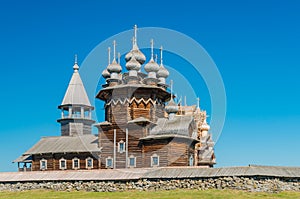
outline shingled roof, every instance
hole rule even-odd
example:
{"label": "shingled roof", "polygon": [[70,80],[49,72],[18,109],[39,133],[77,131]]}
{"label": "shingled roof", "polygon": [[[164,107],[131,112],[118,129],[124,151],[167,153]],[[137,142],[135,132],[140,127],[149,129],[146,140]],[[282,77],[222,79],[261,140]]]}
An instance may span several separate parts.
{"label": "shingled roof", "polygon": [[172,119],[160,118],[157,120],[157,125],[150,130],[150,135],[159,135],[174,134],[184,136],[190,136],[189,133],[189,127],[193,121],[193,117],[191,116],[176,116]]}
{"label": "shingled roof", "polygon": [[166,167],[148,168],[122,169],[80,170],[72,171],[74,170],[66,171],[45,171],[23,172],[0,172],[0,182],[21,182],[23,181],[28,182],[32,181],[36,182],[41,181],[77,181],[81,180],[86,181],[125,180],[152,179],[175,179],[198,178],[205,177],[203,178],[232,176],[266,176],[275,177],[296,178],[300,178],[300,167],[286,167],[264,166],[254,166],[250,165],[248,166],[240,167],[214,168],[192,167]]}
{"label": "shingled roof", "polygon": [[[80,76],[78,70],[79,67],[78,66],[76,62],[75,64],[73,68],[74,68],[74,72],[71,79],[64,97],[61,105],[71,105],[69,104],[78,105],[82,105],[91,106],[90,102],[88,98],[87,94]],[[76,68],[75,66],[76,64],[77,66]]]}
{"label": "shingled roof", "polygon": [[83,152],[98,152],[101,150],[99,149],[97,139],[99,138],[95,135],[83,135],[79,136],[64,136],[46,137],[40,138],[42,139],[20,157],[13,162],[18,162],[19,159],[25,159],[21,157],[24,157],[27,155],[37,154],[54,153],[63,153],[74,152],[78,153]]}

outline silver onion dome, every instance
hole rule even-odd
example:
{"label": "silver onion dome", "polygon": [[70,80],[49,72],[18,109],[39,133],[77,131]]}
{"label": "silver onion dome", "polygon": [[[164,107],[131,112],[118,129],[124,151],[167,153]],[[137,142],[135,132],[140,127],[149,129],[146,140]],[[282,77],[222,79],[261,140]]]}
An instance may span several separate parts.
{"label": "silver onion dome", "polygon": [[158,72],[159,70],[159,66],[153,59],[152,57],[149,62],[145,65],[144,70],[145,68],[145,71],[149,73],[150,72]]}
{"label": "silver onion dome", "polygon": [[120,73],[122,71],[122,67],[117,63],[115,59],[114,59],[111,64],[107,67],[107,69],[109,73]]}
{"label": "silver onion dome", "polygon": [[110,74],[107,69],[104,69],[102,73],[102,75],[105,79],[110,77]]}
{"label": "silver onion dome", "polygon": [[158,78],[162,77],[163,78],[167,78],[169,75],[169,73],[167,69],[161,64],[159,67],[159,70],[157,72],[157,76]]}
{"label": "silver onion dome", "polygon": [[210,130],[210,127],[207,123],[205,118],[204,121],[202,125],[201,124],[201,129],[206,131]]}
{"label": "silver onion dome", "polygon": [[168,114],[173,113],[174,113],[174,114],[178,112],[179,108],[177,104],[175,103],[173,99],[171,99],[168,104],[169,105],[165,106],[165,110]]}
{"label": "silver onion dome", "polygon": [[141,64],[141,65],[145,63],[146,59],[145,55],[141,52],[136,44],[134,44],[132,50],[126,54],[125,59],[127,63],[133,56],[136,60],[137,61]]}
{"label": "silver onion dome", "polygon": [[133,44],[132,42],[132,50],[128,53],[125,55],[125,59],[127,63],[132,57],[135,57],[136,61],[137,61],[142,65],[146,61],[146,57],[145,56],[139,49],[137,43],[137,25],[135,25],[134,28],[134,36],[132,40]]}
{"label": "silver onion dome", "polygon": [[135,57],[133,57],[126,63],[126,67],[128,71],[133,70],[137,71],[140,70],[141,66],[141,64],[137,61]]}

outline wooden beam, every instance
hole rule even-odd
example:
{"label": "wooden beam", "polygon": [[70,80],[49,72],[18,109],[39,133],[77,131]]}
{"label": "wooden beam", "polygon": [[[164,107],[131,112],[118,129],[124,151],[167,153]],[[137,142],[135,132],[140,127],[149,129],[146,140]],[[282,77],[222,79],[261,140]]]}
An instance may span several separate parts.
{"label": "wooden beam", "polygon": [[128,166],[128,128],[126,128],[126,139],[125,143],[126,147],[125,146],[126,153],[125,157],[126,155],[125,159],[126,157],[125,164],[126,164],[125,167],[126,169]]}
{"label": "wooden beam", "polygon": [[114,154],[113,157],[113,167],[115,170],[116,166],[116,129],[114,129],[114,144],[113,151],[114,149],[113,154]]}

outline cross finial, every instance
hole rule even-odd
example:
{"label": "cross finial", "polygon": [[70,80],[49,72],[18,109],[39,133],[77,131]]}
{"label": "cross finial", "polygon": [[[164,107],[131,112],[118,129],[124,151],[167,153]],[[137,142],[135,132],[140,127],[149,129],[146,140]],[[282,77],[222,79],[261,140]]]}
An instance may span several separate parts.
{"label": "cross finial", "polygon": [[134,25],[134,44],[137,44],[137,25]]}
{"label": "cross finial", "polygon": [[154,41],[152,38],[150,42],[151,46],[151,58],[153,61],[154,51]]}
{"label": "cross finial", "polygon": [[77,64],[77,54],[75,54],[74,59],[74,64]]}
{"label": "cross finial", "polygon": [[196,98],[197,102],[197,108],[200,108],[200,98],[198,97]]}
{"label": "cross finial", "polygon": [[161,45],[160,49],[160,53],[161,55],[160,60],[160,64],[163,65],[163,47]]}
{"label": "cross finial", "polygon": [[158,57],[157,53],[156,55],[155,53],[155,61],[157,64]]}
{"label": "cross finial", "polygon": [[110,59],[111,53],[111,49],[112,48],[108,47],[108,65],[110,65],[110,61],[111,57]]}
{"label": "cross finial", "polygon": [[114,40],[113,43],[113,49],[114,47],[113,51],[114,49],[113,54],[113,59],[115,62],[116,58],[116,40]]}
{"label": "cross finial", "polygon": [[75,54],[74,59],[74,64],[73,68],[74,72],[78,72],[79,68],[79,67],[77,63],[77,54]]}
{"label": "cross finial", "polygon": [[132,37],[131,42],[132,42],[132,46],[134,46],[134,37]]}

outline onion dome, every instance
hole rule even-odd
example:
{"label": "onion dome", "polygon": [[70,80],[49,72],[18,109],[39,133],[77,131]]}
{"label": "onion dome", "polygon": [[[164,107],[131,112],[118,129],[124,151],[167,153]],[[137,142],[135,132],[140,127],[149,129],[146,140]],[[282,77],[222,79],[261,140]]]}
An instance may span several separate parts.
{"label": "onion dome", "polygon": [[160,78],[166,78],[170,75],[169,74],[168,70],[164,67],[163,62],[163,48],[161,45],[160,51],[161,55],[160,60],[160,65],[159,69],[157,73],[157,77]]}
{"label": "onion dome", "polygon": [[116,57],[116,42],[114,39],[113,43],[114,49],[114,55],[112,63],[108,65],[110,66],[107,67],[108,72],[111,73],[120,73],[122,70],[122,68],[118,62],[117,64]]}
{"label": "onion dome", "polygon": [[114,59],[111,64],[107,67],[107,69],[109,73],[120,73],[122,71],[122,67],[117,63],[115,59]]}
{"label": "onion dome", "polygon": [[169,119],[170,117],[170,116],[175,114],[177,113],[179,109],[178,105],[174,102],[172,93],[173,89],[173,81],[171,80],[170,84],[171,90],[170,95],[171,93],[171,98],[167,105],[165,106],[165,110],[169,115]]}
{"label": "onion dome", "polygon": [[153,59],[153,57],[145,66],[145,68],[144,66],[145,71],[149,73],[150,72],[158,72],[159,70],[159,66]]}
{"label": "onion dome", "polygon": [[142,65],[146,61],[146,57],[145,56],[139,49],[137,43],[137,27],[135,24],[134,29],[134,31],[133,44],[132,50],[130,52],[126,54],[125,59],[127,63],[132,57],[136,57],[134,58]]}
{"label": "onion dome", "polygon": [[165,111],[169,114],[175,113],[174,114],[178,112],[179,108],[177,104],[175,103],[173,99],[171,99],[168,104],[165,108]]}
{"label": "onion dome", "polygon": [[127,71],[128,69],[129,71],[132,70],[136,70],[136,71],[140,70],[141,66],[141,64],[134,58],[136,57],[132,57],[126,64]]}
{"label": "onion dome", "polygon": [[102,73],[102,75],[105,79],[110,77],[110,74],[107,69],[104,69]]}
{"label": "onion dome", "polygon": [[211,130],[210,129],[210,127],[207,123],[206,119],[205,117],[203,124],[201,125],[201,129],[205,131]]}
{"label": "onion dome", "polygon": [[144,64],[144,63],[146,59],[145,55],[140,51],[136,44],[134,44],[132,50],[128,53],[126,54],[125,59],[128,62],[133,56],[141,65]]}
{"label": "onion dome", "polygon": [[109,46],[108,49],[108,64],[107,68],[103,70],[102,75],[105,79],[109,78],[111,75],[108,71],[108,67],[109,67],[111,63],[110,58],[111,50]]}
{"label": "onion dome", "polygon": [[169,73],[167,69],[161,64],[157,73],[157,77],[160,78],[160,77],[165,78],[167,78],[169,75]]}
{"label": "onion dome", "polygon": [[153,56],[154,52],[153,54],[153,47],[154,43],[152,38],[151,43],[151,57],[150,61],[146,64],[144,68],[146,72],[150,73],[151,72],[157,72],[159,69],[159,65],[154,61]]}

